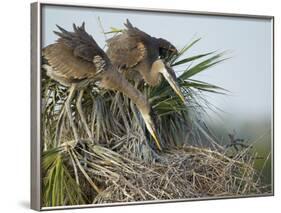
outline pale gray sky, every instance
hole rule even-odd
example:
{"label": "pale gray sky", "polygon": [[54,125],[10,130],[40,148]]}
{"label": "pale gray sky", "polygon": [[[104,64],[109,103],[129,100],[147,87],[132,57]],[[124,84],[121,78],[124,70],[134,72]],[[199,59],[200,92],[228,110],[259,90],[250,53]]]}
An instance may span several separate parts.
{"label": "pale gray sky", "polygon": [[254,117],[265,118],[269,118],[272,107],[272,82],[271,78],[272,66],[272,36],[271,21],[251,18],[239,18],[181,14],[173,14],[149,12],[127,11],[121,11],[106,9],[48,6],[44,6],[43,11],[43,47],[55,41],[57,37],[52,31],[56,29],[55,25],[57,24],[69,30],[72,29],[72,23],[79,25],[85,20],[86,25],[86,29],[95,39],[102,48],[106,42],[98,21],[99,16],[105,31],[109,31],[110,27],[123,28],[123,24],[128,17],[131,23],[151,35],[164,38],[170,41],[179,49],[195,38],[202,37],[202,40],[186,54],[191,55],[217,50],[221,51],[225,50],[229,50],[232,58],[194,77],[193,79],[202,80],[222,87],[232,92],[230,96],[225,96],[208,94],[209,101],[226,112],[225,117],[229,116],[236,119],[240,117],[241,119]]}

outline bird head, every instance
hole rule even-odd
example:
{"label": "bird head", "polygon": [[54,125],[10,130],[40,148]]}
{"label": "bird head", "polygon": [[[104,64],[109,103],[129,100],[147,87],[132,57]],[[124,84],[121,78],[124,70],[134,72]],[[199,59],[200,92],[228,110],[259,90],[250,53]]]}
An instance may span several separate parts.
{"label": "bird head", "polygon": [[159,54],[160,58],[165,58],[171,55],[177,54],[178,52],[178,51],[175,46],[168,41],[162,38],[158,38],[157,41],[159,49]]}
{"label": "bird head", "polygon": [[168,64],[163,61],[163,59],[157,59],[152,65],[152,72],[156,72],[162,74],[163,76],[164,77],[175,92],[185,104],[185,100],[186,102],[184,95],[183,95],[179,86],[177,82],[177,79],[174,71]]}
{"label": "bird head", "polygon": [[164,62],[165,58],[168,58],[169,56],[178,54],[178,51],[175,46],[168,41],[162,38],[159,38],[157,39],[159,48],[159,53],[160,59],[158,63],[160,63],[160,68],[161,66],[160,72],[168,82],[173,89],[185,104],[185,99],[177,82],[177,79],[174,71],[168,64]]}

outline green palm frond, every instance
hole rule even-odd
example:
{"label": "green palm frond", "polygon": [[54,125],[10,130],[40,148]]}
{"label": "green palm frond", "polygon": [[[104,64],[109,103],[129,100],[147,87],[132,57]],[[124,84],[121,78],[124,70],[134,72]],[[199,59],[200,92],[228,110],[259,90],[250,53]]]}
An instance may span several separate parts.
{"label": "green palm frond", "polygon": [[190,68],[189,68],[182,73],[179,77],[179,79],[184,80],[188,79],[193,76],[203,71],[204,71],[209,68],[225,60],[226,60],[226,58],[222,58],[224,54],[225,53],[219,53],[212,56],[201,62]]}
{"label": "green palm frond", "polygon": [[43,202],[44,206],[53,206],[72,205],[85,204],[87,199],[85,195],[82,191],[80,187],[76,182],[71,171],[70,170],[67,164],[69,160],[65,154],[65,153],[61,151],[61,148],[55,148],[44,152],[42,157],[43,161],[42,164],[43,176],[44,174],[43,181]]}
{"label": "green palm frond", "polygon": [[114,28],[116,27],[112,27],[111,26],[110,31],[104,33],[107,34],[112,34],[115,33],[113,34],[119,33],[123,31],[122,29]]}
{"label": "green palm frond", "polygon": [[201,38],[197,38],[199,39],[196,39],[190,43],[188,44],[184,47],[176,54],[171,54],[171,55],[166,57],[166,61],[170,63],[172,65],[176,61],[191,48],[197,43],[201,40]]}

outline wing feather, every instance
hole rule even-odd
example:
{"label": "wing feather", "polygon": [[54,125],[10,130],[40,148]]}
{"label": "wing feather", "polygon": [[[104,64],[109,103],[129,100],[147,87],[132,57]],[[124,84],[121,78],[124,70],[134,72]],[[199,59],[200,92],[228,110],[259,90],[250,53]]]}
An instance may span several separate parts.
{"label": "wing feather", "polygon": [[52,68],[52,71],[49,70],[49,75],[54,78],[58,77],[60,81],[65,81],[65,84],[70,83],[74,80],[76,82],[88,78],[93,78],[97,75],[97,70],[100,69],[95,63],[94,60],[95,57],[100,57],[104,62],[103,70],[106,70],[106,66],[111,65],[109,60],[104,51],[100,48],[91,35],[88,34],[85,30],[85,24],[83,23],[81,27],[77,27],[74,23],[73,26],[73,32],[70,32],[57,25],[60,32],[54,31],[55,34],[59,36],[58,40],[55,43],[48,46],[43,49],[43,57]]}
{"label": "wing feather", "polygon": [[153,38],[144,32],[135,27],[134,28],[127,18],[127,23],[123,24],[128,28],[122,32],[122,34],[117,35],[107,40],[108,49],[107,54],[111,61],[114,65],[120,68],[131,68],[135,66],[139,63],[146,57],[147,53],[147,47]]}
{"label": "wing feather", "polygon": [[53,68],[54,75],[59,76],[67,81],[74,80],[79,81],[77,80],[82,80],[86,78],[92,78],[94,77],[96,72],[96,68],[93,63],[83,60],[80,59],[74,56],[71,49],[60,43],[56,43],[50,45],[43,49],[43,56],[47,61],[49,65]]}

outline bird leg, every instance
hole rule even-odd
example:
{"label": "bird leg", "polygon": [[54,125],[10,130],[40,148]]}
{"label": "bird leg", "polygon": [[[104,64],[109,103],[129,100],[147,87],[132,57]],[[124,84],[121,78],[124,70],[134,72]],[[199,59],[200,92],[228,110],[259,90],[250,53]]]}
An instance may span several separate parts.
{"label": "bird leg", "polygon": [[[131,109],[133,113],[135,118],[136,118],[136,120],[141,128],[143,129],[143,128],[142,124],[140,120],[134,104],[131,100],[130,103]],[[138,88],[140,81],[135,81],[134,84],[135,89],[139,89]]]}
{"label": "bird leg", "polygon": [[[139,117],[135,109],[135,106],[133,102],[131,100],[130,103],[131,109],[134,115],[134,116],[136,119],[139,125],[142,127],[141,120],[140,122]],[[134,88],[137,89],[139,84],[139,81],[135,81],[134,84]]]}
{"label": "bird leg", "polygon": [[57,123],[56,127],[55,140],[55,146],[58,147],[56,146],[60,145],[60,140],[62,132],[63,122],[64,124],[63,119],[65,115],[65,108],[66,107],[62,106],[61,110]]}
{"label": "bird leg", "polygon": [[74,148],[76,146],[79,141],[79,139],[77,129],[73,120],[72,116],[71,105],[71,101],[73,98],[75,94],[76,88],[76,84],[72,84],[72,85],[69,90],[69,94],[67,99],[65,103],[65,105],[66,113],[67,113],[71,128],[72,128],[75,140]]}
{"label": "bird leg", "polygon": [[90,139],[93,140],[93,137],[91,132],[88,126],[84,112],[82,108],[82,99],[84,92],[83,88],[82,90],[79,91],[79,93],[76,104],[77,109],[79,114],[81,118],[82,124],[83,124],[87,134]]}
{"label": "bird leg", "polygon": [[130,102],[130,106],[135,118],[136,118],[136,120],[141,127],[141,122],[140,121],[137,113],[135,109],[134,103],[131,101]]}

